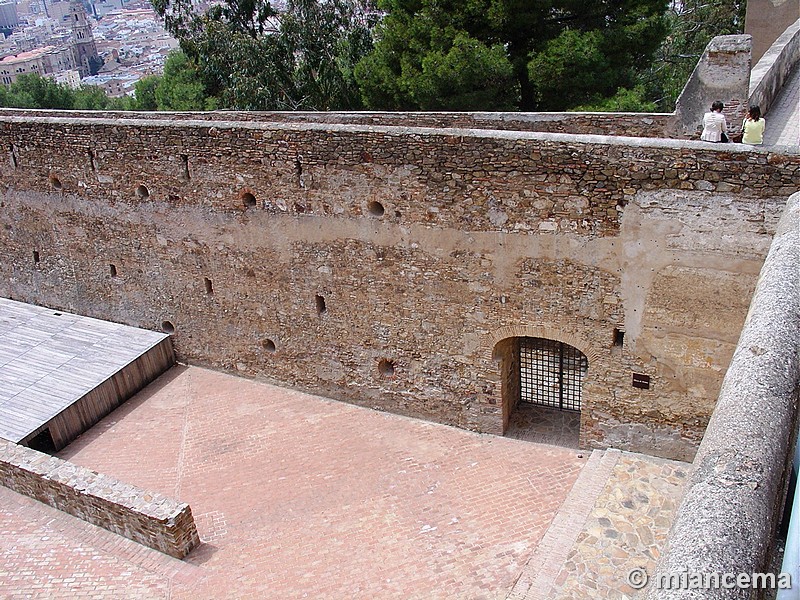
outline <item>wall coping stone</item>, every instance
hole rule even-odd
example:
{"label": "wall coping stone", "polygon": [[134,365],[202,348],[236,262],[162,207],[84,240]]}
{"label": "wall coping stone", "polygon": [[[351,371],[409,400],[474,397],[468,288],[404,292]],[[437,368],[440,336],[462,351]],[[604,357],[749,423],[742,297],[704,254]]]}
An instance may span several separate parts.
{"label": "wall coping stone", "polygon": [[659,138],[642,138],[634,137],[499,130],[389,126],[375,125],[360,125],[324,123],[266,123],[247,121],[167,120],[52,117],[13,117],[0,115],[0,124],[44,123],[53,125],[76,126],[141,127],[167,128],[208,129],[210,135],[217,135],[220,130],[293,131],[320,131],[330,133],[355,134],[364,133],[382,133],[389,136],[450,137],[464,137],[518,141],[536,141],[558,143],[571,143],[641,148],[702,149],[736,154],[741,153],[800,155],[800,149],[795,146],[777,146],[766,148],[741,144],[718,144],[694,140]]}

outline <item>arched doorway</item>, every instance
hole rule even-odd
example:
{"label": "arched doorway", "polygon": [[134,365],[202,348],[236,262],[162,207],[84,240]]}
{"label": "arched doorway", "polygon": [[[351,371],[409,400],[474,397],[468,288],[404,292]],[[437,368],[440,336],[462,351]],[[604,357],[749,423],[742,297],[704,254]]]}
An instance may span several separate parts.
{"label": "arched doorway", "polygon": [[577,448],[579,443],[583,385],[589,369],[588,357],[579,349],[558,339],[520,335],[500,340],[495,346],[494,355],[502,365],[503,429],[506,436],[538,442],[569,446]]}

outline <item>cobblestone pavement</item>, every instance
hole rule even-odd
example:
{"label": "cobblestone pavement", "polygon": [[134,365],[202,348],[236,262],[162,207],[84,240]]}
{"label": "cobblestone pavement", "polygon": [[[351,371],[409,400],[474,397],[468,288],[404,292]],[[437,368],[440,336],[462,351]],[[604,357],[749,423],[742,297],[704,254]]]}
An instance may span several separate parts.
{"label": "cobblestone pavement", "polygon": [[509,596],[509,600],[585,600],[591,598],[626,600],[639,597],[640,592],[628,585],[626,576],[633,569],[643,569],[647,573],[652,573],[678,507],[691,468],[690,464],[618,451],[608,451],[603,455],[593,454],[559,513]]}
{"label": "cobblestone pavement", "polygon": [[62,458],[190,503],[204,544],[180,562],[0,488],[0,596],[26,598],[160,598],[201,600],[206,598],[423,599],[505,599],[587,461],[574,450],[485,435],[364,409],[198,368],[176,367],[59,454]]}

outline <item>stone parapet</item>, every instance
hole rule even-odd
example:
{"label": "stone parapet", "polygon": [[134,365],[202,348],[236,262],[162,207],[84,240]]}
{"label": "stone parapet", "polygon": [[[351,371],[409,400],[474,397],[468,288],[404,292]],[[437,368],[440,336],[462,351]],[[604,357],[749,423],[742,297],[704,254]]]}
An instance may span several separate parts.
{"label": "stone parapet", "polygon": [[773,102],[776,98],[792,70],[800,61],[800,18],[794,23],[789,26],[786,30],[767,51],[752,69],[749,87],[749,105],[758,105],[765,116]]}
{"label": "stone parapet", "polygon": [[181,121],[201,120],[216,122],[296,123],[433,128],[484,129],[554,133],[559,134],[621,136],[655,138],[677,136],[672,127],[674,115],[666,113],[581,113],[575,112],[553,113],[476,112],[287,112],[239,111],[181,112],[83,111],[60,111],[41,109],[0,109],[0,117],[7,116],[74,118],[94,118],[134,120]]}
{"label": "stone parapet", "polygon": [[200,541],[189,505],[152,492],[147,491],[71,463],[4,440],[0,440],[0,484],[16,492],[35,499],[76,517],[176,558],[184,558]]}
{"label": "stone parapet", "polygon": [[745,325],[723,384],[719,399],[694,462],[694,469],[668,540],[668,549],[660,558],[646,597],[652,600],[680,600],[701,597],[708,600],[756,597],[737,587],[699,590],[678,586],[666,590],[664,584],[681,573],[754,574],[768,571],[769,553],[780,516],[798,422],[798,401],[800,395],[800,214],[800,192],[790,198],[764,264]]}
{"label": "stone parapet", "polygon": [[[402,212],[404,220],[492,230],[529,231],[520,219],[576,217],[596,232],[600,221],[616,222],[617,207],[638,190],[676,189],[768,196],[795,191],[800,154],[772,154],[761,148],[659,139],[504,131],[309,123],[267,123],[234,121],[0,117],[0,138],[9,152],[0,174],[13,177],[15,188],[75,194],[86,197],[111,194],[115,201],[138,203],[166,199],[173,207],[191,205],[236,212],[243,211],[242,190],[250,190],[259,207],[271,213],[344,216],[381,196]],[[499,215],[499,209],[481,214],[464,214],[478,202],[485,209],[497,195],[533,198],[593,198],[589,205],[562,215],[546,210]],[[331,172],[346,173],[350,181],[328,180]],[[429,211],[430,204],[448,203],[448,210]],[[553,223],[557,228],[535,227],[543,232],[577,225]],[[402,190],[386,182],[388,178],[403,184]],[[331,204],[331,212],[323,211],[323,203]]]}
{"label": "stone parapet", "polygon": [[704,113],[708,112],[714,101],[721,101],[724,105],[724,112],[731,131],[736,130],[736,125],[741,123],[747,111],[748,93],[751,65],[751,35],[727,35],[714,37],[709,43],[676,102],[675,123],[676,131],[680,137],[691,137],[697,139],[702,131],[702,122]]}

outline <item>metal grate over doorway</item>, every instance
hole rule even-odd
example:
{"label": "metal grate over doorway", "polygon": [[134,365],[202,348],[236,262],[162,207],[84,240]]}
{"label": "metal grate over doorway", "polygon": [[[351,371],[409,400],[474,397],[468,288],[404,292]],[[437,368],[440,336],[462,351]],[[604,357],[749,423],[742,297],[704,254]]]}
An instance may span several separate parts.
{"label": "metal grate over doorway", "polygon": [[581,385],[588,368],[588,361],[585,355],[576,348],[558,341],[540,338],[518,337],[520,364],[520,401],[528,403],[568,410],[581,411]]}

